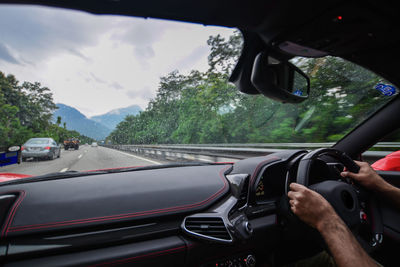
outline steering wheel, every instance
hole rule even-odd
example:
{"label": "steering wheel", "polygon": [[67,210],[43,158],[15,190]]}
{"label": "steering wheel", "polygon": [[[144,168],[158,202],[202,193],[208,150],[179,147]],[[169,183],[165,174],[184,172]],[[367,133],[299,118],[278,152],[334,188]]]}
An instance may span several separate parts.
{"label": "steering wheel", "polygon": [[[358,184],[347,179],[338,181],[328,180],[318,183],[310,185],[310,173],[313,162],[318,158],[322,156],[328,156],[332,157],[341,163],[351,172],[358,173],[360,168],[350,157],[343,152],[332,148],[321,148],[308,153],[303,156],[298,163],[296,182],[305,186],[321,194],[333,207],[338,214],[353,232],[362,245],[367,251],[371,251],[375,249],[382,243],[383,237],[383,224],[377,202],[372,193],[359,186]],[[370,218],[370,231],[372,235],[369,241],[365,241],[356,230],[362,224],[367,224],[367,218]],[[287,192],[290,184],[289,171],[286,181]]]}

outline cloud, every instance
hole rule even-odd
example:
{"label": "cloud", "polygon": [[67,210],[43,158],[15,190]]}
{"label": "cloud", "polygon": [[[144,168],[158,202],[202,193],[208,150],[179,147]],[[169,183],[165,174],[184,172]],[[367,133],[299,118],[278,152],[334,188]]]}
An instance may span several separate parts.
{"label": "cloud", "polygon": [[114,41],[114,45],[126,44],[132,47],[132,54],[145,70],[150,67],[149,60],[155,57],[156,53],[153,45],[162,39],[166,31],[178,26],[173,23],[164,21],[154,20],[150,24],[148,20],[137,18],[133,20],[131,18],[103,15],[104,16],[89,15],[85,12],[46,7],[28,6],[2,5],[0,10],[1,40],[4,47],[0,47],[0,58],[10,63],[19,64],[17,58],[13,57],[4,46],[11,47],[24,62],[39,65],[60,54],[74,55],[90,63],[97,60],[85,52],[87,48],[94,47],[101,42],[103,37],[107,36]]}
{"label": "cloud", "polygon": [[140,63],[144,64],[144,67],[148,67],[147,61],[155,56],[155,52],[153,46],[153,44],[161,40],[163,36],[167,29],[171,28],[171,25],[167,25],[164,20],[163,24],[162,22],[156,20],[151,23],[143,19],[144,20],[137,20],[136,23],[126,22],[120,22],[119,29],[125,29],[113,34],[112,38],[133,46],[133,53],[136,58]]}
{"label": "cloud", "polygon": [[110,86],[111,87],[117,90],[120,90],[125,88],[117,82],[115,81],[109,84]]}
{"label": "cloud", "polygon": [[21,64],[11,53],[7,47],[7,46],[2,43],[0,43],[0,59],[1,59],[10,63],[17,64]]}
{"label": "cloud", "polygon": [[134,99],[140,98],[142,99],[149,100],[154,97],[154,93],[149,86],[144,86],[141,90],[137,91],[138,90],[130,90],[126,92],[126,94],[129,98]]}
{"label": "cloud", "polygon": [[107,84],[107,81],[104,80],[96,76],[94,73],[90,72],[90,76],[92,77],[95,82],[103,84]]}
{"label": "cloud", "polygon": [[232,32],[228,29],[211,27],[163,20],[106,15],[96,15],[78,11],[45,7],[20,5],[2,5],[0,9],[0,70],[14,74],[19,80],[38,81],[52,90],[55,101],[77,106],[88,115],[102,114],[106,111],[135,103],[145,109],[150,99],[154,98],[160,78],[175,69],[188,72],[192,69],[207,70],[207,52],[206,41],[209,35],[223,32]]}
{"label": "cloud", "polygon": [[195,48],[192,52],[183,58],[178,61],[175,66],[175,68],[180,70],[185,69],[190,69],[200,60],[207,56],[209,52],[209,50],[208,46],[204,45],[205,46],[199,46]]}
{"label": "cloud", "polygon": [[141,60],[146,60],[155,56],[155,54],[154,50],[151,46],[147,45],[149,46],[142,46],[144,47],[139,46],[134,48],[134,53],[137,58]]}
{"label": "cloud", "polygon": [[[121,90],[125,88],[122,85],[115,81],[111,82],[107,82],[107,81],[102,79],[97,76],[92,72],[90,72],[90,75],[95,82],[105,85],[108,87],[109,87],[113,88],[117,90]],[[90,81],[89,82],[93,81],[89,78],[86,78]]]}
{"label": "cloud", "polygon": [[160,23],[157,21],[154,23],[149,23],[145,19],[141,20],[137,20],[135,24],[130,21],[120,21],[118,27],[125,30],[113,34],[113,37],[135,46],[136,47],[143,47],[156,42],[161,39],[165,31],[169,27],[164,23]]}
{"label": "cloud", "polygon": [[90,63],[91,59],[86,56],[79,51],[75,49],[67,49],[65,50],[69,52],[69,53],[74,55],[86,61],[89,61]]}
{"label": "cloud", "polygon": [[44,8],[29,6],[22,8],[18,6],[9,6],[5,5],[0,10],[0,21],[2,37],[2,42],[15,50],[21,55],[29,61],[34,62],[43,61],[52,56],[58,53],[71,53],[86,60],[88,59],[79,51],[82,47],[95,45],[98,41],[100,35],[112,27],[103,19],[97,19],[93,16],[87,16],[84,12],[66,10],[53,8]]}
{"label": "cloud", "polygon": [[137,92],[132,90],[130,90],[126,92],[126,94],[129,98],[133,99],[137,97]]}

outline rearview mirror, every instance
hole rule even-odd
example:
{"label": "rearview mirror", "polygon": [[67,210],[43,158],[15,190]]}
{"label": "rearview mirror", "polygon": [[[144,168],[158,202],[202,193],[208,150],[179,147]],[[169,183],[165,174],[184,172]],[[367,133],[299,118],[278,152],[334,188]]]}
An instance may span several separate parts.
{"label": "rearview mirror", "polygon": [[251,82],[258,91],[268,97],[275,100],[286,103],[299,103],[307,99],[309,95],[310,85],[310,81],[307,75],[294,65],[286,60],[279,60],[272,57],[263,52],[257,55],[255,59],[251,76]]}

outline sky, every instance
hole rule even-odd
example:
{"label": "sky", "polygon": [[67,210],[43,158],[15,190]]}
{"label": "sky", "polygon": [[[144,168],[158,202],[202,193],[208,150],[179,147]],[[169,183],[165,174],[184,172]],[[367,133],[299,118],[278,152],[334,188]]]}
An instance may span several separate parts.
{"label": "sky", "polygon": [[207,69],[207,58],[209,51],[207,40],[210,35],[220,34],[225,37],[233,33],[233,29],[162,20],[104,15],[94,15],[84,12],[43,7],[2,5],[0,11],[0,71],[6,74],[14,74],[19,81],[39,82],[52,90],[54,102],[70,105],[89,117],[105,113],[111,110],[136,104],[145,109],[149,100],[155,96],[160,78],[175,70],[185,74],[194,69],[202,71]]}

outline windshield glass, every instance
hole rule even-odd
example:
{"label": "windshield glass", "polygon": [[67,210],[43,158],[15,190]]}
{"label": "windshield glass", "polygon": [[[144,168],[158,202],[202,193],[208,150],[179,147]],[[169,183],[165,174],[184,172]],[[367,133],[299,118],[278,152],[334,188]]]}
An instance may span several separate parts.
{"label": "windshield glass", "polygon": [[38,144],[48,140],[31,138],[53,138],[57,145],[40,150],[21,148],[21,164],[0,167],[0,173],[20,173],[34,176],[57,172],[98,170],[194,161],[198,162],[235,161],[246,157],[257,148],[269,149],[310,148],[329,146],[343,137],[361,122],[391,100],[397,93],[397,89],[387,81],[367,70],[338,57],[311,58],[294,57],[291,61],[311,78],[310,98],[300,104],[283,104],[259,95],[243,95],[228,80],[240,54],[243,40],[239,30],[168,21],[115,16],[99,16],[76,11],[41,7],[2,5],[0,9],[0,21],[3,26],[0,30],[0,147],[20,146],[29,140],[27,144]]}
{"label": "windshield glass", "polygon": [[51,141],[48,139],[31,139],[26,142],[27,145],[38,144],[47,144]]}

